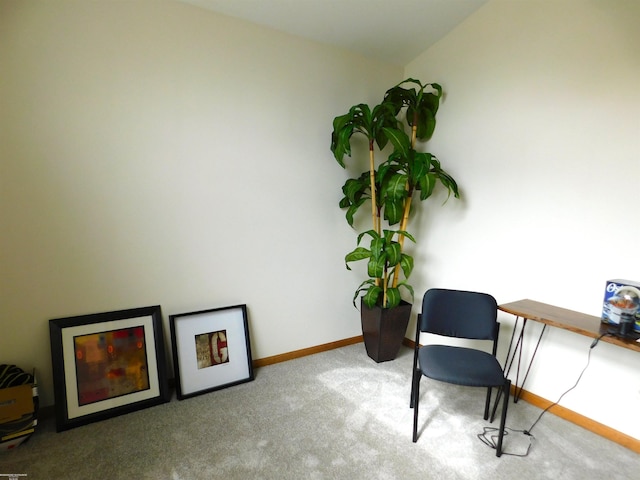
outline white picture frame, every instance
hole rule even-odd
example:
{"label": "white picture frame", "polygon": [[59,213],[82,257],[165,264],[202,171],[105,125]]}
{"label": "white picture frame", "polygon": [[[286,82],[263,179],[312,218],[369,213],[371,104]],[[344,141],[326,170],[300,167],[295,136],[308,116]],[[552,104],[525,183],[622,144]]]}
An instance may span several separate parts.
{"label": "white picture frame", "polygon": [[246,304],[232,306],[179,314],[169,315],[176,391],[176,397],[181,400],[254,380]]}

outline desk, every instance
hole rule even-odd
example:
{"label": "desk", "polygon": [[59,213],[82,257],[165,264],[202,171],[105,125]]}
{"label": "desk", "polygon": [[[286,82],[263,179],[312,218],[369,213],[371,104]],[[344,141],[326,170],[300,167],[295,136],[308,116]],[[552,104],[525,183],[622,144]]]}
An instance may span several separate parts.
{"label": "desk", "polygon": [[[518,363],[514,388],[514,402],[518,402],[543,334],[548,325],[581,334],[593,338],[600,338],[601,341],[640,352],[640,344],[637,340],[640,336],[636,331],[627,338],[618,337],[607,334],[612,325],[602,323],[600,318],[528,299],[499,305],[498,309],[516,316],[516,321],[509,346],[505,363],[505,376],[508,374],[518,351]],[[523,338],[527,320],[531,320],[544,324],[521,385],[518,388]],[[518,326],[518,322],[521,317],[523,321],[515,346],[512,351],[513,344]]]}

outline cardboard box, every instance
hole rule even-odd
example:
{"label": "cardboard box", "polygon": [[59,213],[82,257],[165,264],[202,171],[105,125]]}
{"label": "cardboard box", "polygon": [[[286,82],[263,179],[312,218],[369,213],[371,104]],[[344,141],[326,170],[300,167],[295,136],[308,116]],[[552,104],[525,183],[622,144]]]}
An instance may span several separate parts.
{"label": "cardboard box", "polygon": [[17,420],[34,412],[33,389],[33,384],[27,384],[18,386],[0,389],[0,424]]}
{"label": "cardboard box", "polygon": [[[617,293],[621,288],[629,286],[640,290],[640,282],[621,279],[615,279],[606,281],[605,293],[603,303],[603,309],[601,318],[603,322],[618,325],[620,321],[619,315],[615,313],[612,309],[610,301]],[[640,332],[640,310],[635,315],[635,330]]]}
{"label": "cardboard box", "polygon": [[38,396],[37,382],[34,369],[33,374],[33,383],[0,389],[0,453],[9,451],[17,447],[31,436],[34,432],[37,424]]}

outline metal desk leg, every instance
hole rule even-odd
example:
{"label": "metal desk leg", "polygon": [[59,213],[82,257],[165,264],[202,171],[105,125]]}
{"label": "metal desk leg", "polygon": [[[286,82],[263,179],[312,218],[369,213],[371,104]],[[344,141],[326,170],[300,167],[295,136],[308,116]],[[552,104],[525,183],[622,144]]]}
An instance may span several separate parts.
{"label": "metal desk leg", "polygon": [[[544,324],[532,356],[531,358],[521,385],[517,386],[518,378],[517,376],[516,380],[514,399],[514,403],[517,403],[521,396],[526,380],[528,376],[536,354],[543,335],[548,325]],[[522,349],[522,345],[520,345],[520,350],[518,362],[518,374],[519,374],[521,359]],[[524,324],[523,329],[524,331]]]}
{"label": "metal desk leg", "polygon": [[[517,354],[518,360],[516,374],[516,380],[514,383],[514,403],[517,403],[521,396],[523,388],[529,373],[543,335],[546,329],[547,324],[544,324],[536,345],[535,349],[531,358],[521,385],[518,386],[520,374],[520,368],[522,361],[522,349],[525,329],[527,322],[527,318],[523,318],[523,322],[514,347],[513,344],[516,334],[520,317],[516,317],[516,320],[512,334],[505,362],[505,368],[504,372],[507,377],[510,371]],[[499,401],[503,392],[500,388],[497,393],[491,416],[491,422],[493,422]]]}

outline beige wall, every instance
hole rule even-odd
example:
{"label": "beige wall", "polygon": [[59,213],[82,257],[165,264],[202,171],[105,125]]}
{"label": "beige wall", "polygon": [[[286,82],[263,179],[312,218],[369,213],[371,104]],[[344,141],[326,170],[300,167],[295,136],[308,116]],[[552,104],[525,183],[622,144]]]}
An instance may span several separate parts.
{"label": "beige wall", "polygon": [[[606,280],[614,278],[640,279],[638,194],[640,178],[640,56],[640,2],[631,1],[509,1],[493,0],[446,37],[406,67],[406,75],[441,82],[447,95],[439,113],[439,123],[429,148],[438,155],[461,185],[465,201],[445,204],[446,213],[428,221],[417,235],[427,239],[416,286],[418,292],[432,285],[474,289],[492,292],[500,303],[529,298],[600,316]],[[564,406],[639,439],[640,423],[635,420],[640,399],[640,354],[601,342],[592,352],[591,363],[578,387],[561,400]],[[526,389],[553,401],[574,384],[586,362],[591,339],[555,329],[546,332]],[[503,348],[507,345],[514,319],[504,314]]]}
{"label": "beige wall", "polygon": [[3,228],[0,237],[0,361],[38,369],[43,405],[53,403],[48,319],[157,304],[162,306],[168,335],[167,315],[242,303],[248,304],[254,358],[261,358],[359,335],[359,314],[350,303],[358,279],[344,268],[343,256],[356,242],[337,205],[346,173],[336,164],[329,149],[331,121],[357,102],[377,102],[387,88],[401,80],[402,69],[370,61],[349,53],[257,27],[176,2],[28,2],[3,0],[0,4],[0,153],[1,163],[0,216]]}

